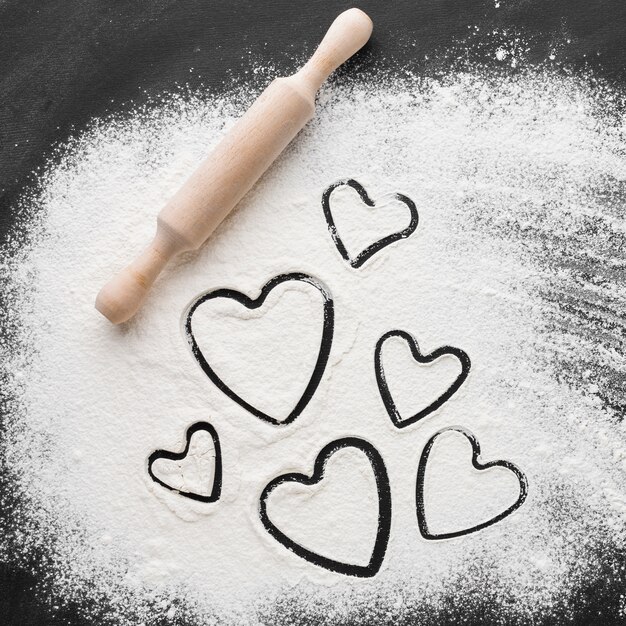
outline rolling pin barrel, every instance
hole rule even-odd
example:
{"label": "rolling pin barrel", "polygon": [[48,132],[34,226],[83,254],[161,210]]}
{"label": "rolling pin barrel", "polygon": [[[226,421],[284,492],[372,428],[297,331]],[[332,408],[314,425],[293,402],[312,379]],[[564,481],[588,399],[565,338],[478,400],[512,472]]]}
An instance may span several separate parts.
{"label": "rolling pin barrel", "polygon": [[151,286],[171,257],[182,251],[195,249],[202,245],[219,224],[237,204],[311,118],[314,114],[316,92],[329,75],[365,44],[371,35],[372,23],[368,16],[358,9],[350,9],[337,17],[314,54],[301,70],[292,76],[275,79],[233,127],[161,211],[157,219],[157,231],[153,241],[139,257],[104,286],[96,298],[96,308],[113,323],[126,322],[140,307]]}
{"label": "rolling pin barrel", "polygon": [[301,91],[293,77],[275,79],[198,168],[161,211],[157,223],[168,225],[168,233],[180,238],[182,249],[194,249],[200,246],[275,160],[314,114],[314,99]]}

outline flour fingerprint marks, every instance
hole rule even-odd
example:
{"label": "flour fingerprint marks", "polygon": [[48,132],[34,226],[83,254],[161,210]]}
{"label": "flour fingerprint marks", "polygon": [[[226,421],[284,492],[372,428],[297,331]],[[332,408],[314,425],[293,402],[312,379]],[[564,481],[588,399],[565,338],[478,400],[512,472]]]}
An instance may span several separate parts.
{"label": "flour fingerprint marks", "polygon": [[[222,455],[219,437],[215,428],[207,422],[197,422],[188,428],[186,432],[186,444],[182,451],[176,452],[161,449],[153,452],[149,457],[147,463],[147,470],[150,477],[157,484],[184,497],[200,502],[207,503],[216,502],[221,497],[222,481]],[[192,450],[193,442],[204,434],[208,435],[212,443],[211,449],[204,444],[204,448]],[[207,472],[207,464],[212,466],[208,472],[212,474],[206,482],[210,482],[210,486],[201,484],[202,474]],[[177,473],[178,485],[174,484],[171,477]],[[197,487],[192,490],[185,486],[189,482]],[[162,468],[155,467],[160,461],[164,461]],[[167,478],[169,465],[170,479]]]}
{"label": "flour fingerprint marks", "polygon": [[[268,533],[281,544],[296,555],[317,566],[344,575],[366,578],[375,576],[381,568],[386,552],[390,534],[391,522],[391,493],[389,479],[383,459],[377,449],[367,441],[356,437],[346,437],[331,442],[322,449],[315,460],[313,473],[309,476],[302,473],[290,473],[279,476],[270,481],[263,490],[259,503],[259,513],[262,524]],[[378,499],[377,527],[374,543],[368,563],[364,565],[345,562],[322,555],[299,544],[278,528],[270,518],[267,509],[269,496],[280,486],[290,483],[295,483],[309,487],[317,485],[324,479],[327,463],[334,454],[345,449],[356,449],[363,453],[369,462],[373,471]]]}
{"label": "flour fingerprint marks", "polygon": [[[430,540],[449,539],[459,537],[473,533],[493,525],[507,517],[521,507],[528,495],[528,482],[525,474],[512,461],[500,460],[485,462],[480,461],[481,449],[478,440],[472,432],[460,426],[455,426],[442,429],[434,434],[429,440],[422,451],[419,462],[416,480],[416,511],[418,526],[422,537]],[[426,505],[427,494],[425,493],[426,475],[427,469],[433,462],[431,454],[435,445],[440,438],[450,434],[460,434],[471,445],[471,462],[474,469],[480,471],[486,471],[496,468],[502,468],[515,478],[518,484],[518,494],[512,503],[487,519],[481,522],[468,525],[459,524],[456,529],[437,532],[432,530]],[[460,484],[457,476],[446,489],[439,489],[440,493],[451,491]],[[453,503],[456,510],[463,510],[463,503],[460,497]],[[475,499],[475,493],[465,494],[466,498],[465,502]],[[494,498],[498,495],[492,491],[489,496]],[[436,468],[432,471],[440,471],[442,467]]]}
{"label": "flour fingerprint marks", "polygon": [[[471,361],[469,355],[461,349],[450,346],[443,346],[428,353],[422,353],[415,337],[406,331],[396,329],[387,332],[378,340],[375,348],[374,359],[375,374],[380,395],[386,410],[393,424],[398,428],[404,428],[422,419],[437,410],[451,398],[461,387],[469,375],[471,368]],[[430,401],[422,402],[423,406],[409,417],[403,417],[400,412],[396,401],[391,393],[388,379],[383,362],[383,349],[386,343],[394,338],[398,338],[404,341],[409,348],[412,357],[417,364],[434,368],[444,357],[453,357],[460,365],[460,371],[438,395]]]}
{"label": "flour fingerprint marks", "polygon": [[[294,421],[303,411],[315,393],[320,383],[328,361],[334,333],[334,302],[329,289],[318,279],[303,273],[290,273],[276,276],[263,286],[258,297],[252,298],[236,290],[227,288],[209,292],[198,297],[192,302],[184,316],[185,335],[194,357],[207,377],[226,395],[253,415],[272,425],[287,425]],[[312,286],[322,296],[322,322],[321,337],[316,359],[310,376],[302,394],[284,419],[280,419],[266,410],[262,410],[247,400],[222,379],[214,367],[205,356],[197,340],[193,325],[194,316],[200,306],[208,302],[223,299],[234,301],[249,311],[254,311],[261,308],[273,290],[281,285],[285,285],[292,282],[299,282]],[[272,376],[271,367],[265,373],[266,378]],[[249,348],[254,351],[254,345]],[[276,346],[277,351],[282,346]]]}
{"label": "flour fingerprint marks", "polygon": [[389,234],[368,245],[360,252],[355,255],[350,254],[335,222],[332,209],[332,197],[335,190],[345,187],[354,189],[363,203],[370,208],[375,208],[376,204],[371,198],[361,184],[353,179],[343,179],[329,186],[324,192],[322,198],[322,205],[329,232],[337,249],[344,260],[356,269],[364,265],[373,255],[395,242],[407,238],[414,233],[418,226],[419,216],[415,203],[406,195],[399,193],[393,194],[394,199],[405,205],[408,210],[410,218],[409,224],[403,229]]}

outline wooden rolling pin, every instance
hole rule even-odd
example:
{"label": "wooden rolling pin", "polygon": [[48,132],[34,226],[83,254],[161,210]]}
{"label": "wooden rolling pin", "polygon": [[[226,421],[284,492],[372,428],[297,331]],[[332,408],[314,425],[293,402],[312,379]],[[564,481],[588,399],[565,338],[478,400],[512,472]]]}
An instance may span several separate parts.
{"label": "wooden rolling pin", "polygon": [[361,48],[368,40],[372,31],[372,21],[363,11],[353,8],[340,14],[334,21],[311,59],[294,75],[275,79],[227,134],[158,215],[156,235],[150,245],[139,257],[104,286],[96,298],[95,308],[115,324],[125,322],[133,316],[142,304],[150,288],[166,264],[175,254],[200,247],[225,217],[230,212],[297,134],[314,115],[316,92],[331,73]]}

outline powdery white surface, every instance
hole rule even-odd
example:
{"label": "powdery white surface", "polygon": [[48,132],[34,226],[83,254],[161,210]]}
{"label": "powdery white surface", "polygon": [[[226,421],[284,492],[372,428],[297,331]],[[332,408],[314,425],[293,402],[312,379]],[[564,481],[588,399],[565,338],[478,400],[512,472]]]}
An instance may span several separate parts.
{"label": "powdery white surface", "polygon": [[[401,418],[406,419],[425,409],[435,400],[444,394],[460,375],[462,367],[458,357],[451,355],[442,355],[433,362],[417,366],[409,347],[404,339],[392,337],[383,344],[382,351],[382,363],[390,392]],[[447,401],[452,403],[454,396]]]}
{"label": "powdery white surface", "polygon": [[[438,437],[429,455],[424,487],[425,498],[424,505],[427,515],[429,533],[442,534],[474,526],[490,520],[516,502],[519,496],[520,486],[517,478],[508,468],[494,467],[480,471],[471,466],[472,448],[466,437],[451,429]],[[458,524],[461,520],[465,523],[462,527]]]}
{"label": "powdery white surface", "polygon": [[[374,208],[361,203],[356,190],[349,186],[344,185],[332,190],[331,201],[332,213],[335,226],[339,233],[350,258],[354,258],[374,241],[379,240],[393,232],[401,232],[410,224],[410,214],[405,204],[394,197],[393,193],[381,194],[373,193],[369,196],[375,204]],[[361,207],[361,211],[355,216],[355,205]]]}
{"label": "powdery white surface", "polygon": [[208,432],[201,430],[192,435],[189,442],[189,448],[186,456],[181,459],[159,458],[155,460],[152,466],[152,470],[155,476],[174,490],[193,493],[205,497],[211,496],[212,487],[216,478],[216,455],[215,446],[211,436]]}
{"label": "powdery white surface", "polygon": [[[348,448],[337,452],[329,460],[326,467],[324,480],[316,485],[307,487],[293,483],[280,485],[268,499],[268,513],[271,520],[284,532],[299,544],[323,556],[351,564],[365,566],[369,562],[376,537],[378,514],[377,496],[373,473],[370,464],[362,452]],[[300,558],[294,555],[293,560]]]}
{"label": "powdery white surface", "polygon": [[[2,347],[3,385],[14,394],[3,451],[5,464],[22,502],[14,542],[24,554],[42,546],[52,585],[62,596],[106,602],[118,623],[192,611],[237,623],[258,623],[260,612],[285,596],[322,606],[328,618],[383,608],[399,617],[413,605],[436,607],[442,598],[480,592],[488,579],[490,596],[508,611],[529,616],[573,595],[591,560],[593,543],[604,538],[623,546],[626,457],[623,427],[590,386],[559,374],[558,360],[597,362],[605,353],[615,371],[625,368],[622,354],[602,350],[592,332],[559,323],[561,313],[547,295],[572,279],[564,269],[559,276],[538,243],[550,238],[554,249],[573,238],[590,258],[598,254],[596,240],[576,229],[590,215],[616,236],[624,233],[623,215],[589,194],[605,181],[626,180],[623,128],[612,115],[611,92],[571,79],[531,70],[513,77],[460,72],[443,82],[409,77],[326,90],[317,117],[198,254],[189,254],[171,264],[135,321],[116,329],[92,309],[97,289],[143,247],[153,232],[155,214],[235,118],[234,98],[180,98],[153,110],[99,123],[69,146],[41,179],[41,192],[24,200],[24,225],[32,237],[4,261],[20,349]],[[323,280],[333,294],[336,310],[335,336],[328,366],[318,390],[302,415],[288,427],[274,427],[253,417],[214,387],[193,360],[180,325],[187,304],[204,291],[230,286],[255,298],[271,276],[299,270]],[[385,460],[391,483],[393,514],[390,544],[381,572],[372,580],[353,579],[321,570],[288,552],[264,531],[258,517],[258,497],[269,480],[291,470],[310,474],[318,451],[332,439],[352,435],[373,442]],[[478,436],[484,460],[507,459],[528,475],[529,498],[514,515],[476,534],[441,543],[420,538],[415,517],[415,476],[422,447],[435,431],[460,424]],[[463,348],[472,360],[472,372],[459,391],[434,414],[401,432],[392,425],[376,389],[373,355],[377,338],[394,327],[412,333],[426,352],[445,344]],[[378,253],[359,270],[351,269],[334,247],[321,211],[321,194],[329,184],[351,176],[375,198],[398,191],[415,200],[421,219],[415,235]],[[197,421],[210,421],[219,433],[224,461],[223,494],[218,504],[193,503],[155,485],[146,474],[147,456],[156,449],[182,450],[186,427]],[[245,372],[227,364],[264,401],[287,405],[291,386],[272,385],[272,400],[263,394],[276,373],[299,376],[300,356],[277,344],[276,351]],[[333,506],[321,507],[316,531],[296,515],[294,532],[325,549],[344,521]],[[326,478],[339,491],[326,496],[349,506],[366,479],[338,462]],[[588,287],[619,305],[624,299],[623,283],[609,281]],[[356,200],[343,214],[341,227],[360,231],[364,209]],[[492,500],[508,506],[507,494],[492,490]],[[283,314],[286,325],[293,323],[291,304]],[[460,524],[466,510],[457,507]]]}
{"label": "powdery white surface", "polygon": [[252,405],[282,421],[287,417],[303,394],[315,365],[322,336],[323,320],[323,301],[320,292],[311,285],[299,283],[297,288],[289,282],[278,286],[270,292],[263,306],[257,309],[244,308],[239,302],[222,298],[211,300],[199,306],[193,317],[193,332],[199,348],[224,383]]}

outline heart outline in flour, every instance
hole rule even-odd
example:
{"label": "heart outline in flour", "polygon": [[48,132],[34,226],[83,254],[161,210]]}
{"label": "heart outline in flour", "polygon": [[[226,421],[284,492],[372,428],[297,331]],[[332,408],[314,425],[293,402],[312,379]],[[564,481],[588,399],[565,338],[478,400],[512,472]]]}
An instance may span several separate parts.
{"label": "heart outline in flour", "polygon": [[[376,448],[365,440],[355,437],[346,437],[330,442],[320,451],[315,461],[312,476],[301,473],[290,473],[278,476],[270,481],[263,490],[259,502],[259,514],[262,523],[267,532],[283,546],[310,563],[334,572],[356,577],[367,578],[375,576],[383,563],[389,540],[391,525],[391,495],[389,477],[382,457]],[[279,485],[289,482],[294,482],[308,486],[316,485],[323,480],[327,462],[332,455],[345,448],[355,448],[363,452],[368,459],[373,470],[378,494],[378,526],[372,554],[367,565],[356,565],[325,557],[305,548],[291,539],[274,525],[267,514],[267,500],[271,494]]]}
{"label": "heart outline in flour", "polygon": [[[406,331],[396,329],[386,332],[376,343],[374,358],[375,375],[380,395],[386,410],[393,424],[398,428],[404,428],[422,419],[439,408],[455,394],[467,378],[471,369],[471,361],[469,355],[462,349],[450,346],[443,346],[423,355],[420,350],[419,345],[415,337]],[[406,418],[402,418],[393,399],[388,386],[382,362],[382,349],[385,342],[392,337],[399,337],[407,342],[415,362],[422,364],[429,364],[446,355],[455,356],[461,364],[461,372],[450,386],[435,400],[412,416]]]}
{"label": "heart outline in flour", "polygon": [[[479,459],[481,452],[480,444],[473,433],[461,426],[445,427],[435,433],[428,441],[421,454],[416,480],[416,511],[419,530],[423,538],[429,540],[435,540],[450,539],[470,534],[486,528],[502,520],[521,507],[528,495],[528,482],[526,476],[518,466],[506,460],[498,460],[482,463]],[[514,473],[519,482],[520,492],[516,501],[506,509],[489,520],[461,530],[443,533],[431,533],[428,528],[424,503],[424,490],[425,474],[429,456],[434,444],[439,436],[450,431],[460,432],[470,443],[472,448],[472,466],[479,471],[495,467],[503,467]]]}
{"label": "heart outline in flour", "polygon": [[[310,401],[321,381],[330,353],[334,330],[334,302],[329,290],[322,282],[307,274],[299,272],[277,275],[263,286],[257,298],[252,298],[234,289],[224,288],[206,293],[196,298],[188,307],[185,317],[185,335],[194,357],[208,378],[226,395],[253,415],[275,426],[288,425],[300,415]],[[322,294],[324,307],[322,336],[317,360],[307,386],[294,408],[285,419],[279,420],[253,406],[242,398],[224,382],[207,362],[194,337],[192,327],[193,314],[200,305],[212,299],[225,298],[234,300],[250,310],[260,308],[272,290],[279,285],[289,281],[300,281],[312,285]]]}
{"label": "heart outline in flour", "polygon": [[334,190],[342,186],[350,186],[357,192],[361,200],[370,208],[374,208],[376,204],[370,197],[362,185],[353,179],[342,179],[329,186],[322,195],[322,207],[329,232],[337,249],[342,257],[356,270],[375,254],[396,241],[407,238],[414,233],[418,226],[419,216],[415,203],[405,195],[400,193],[395,193],[394,198],[407,206],[411,217],[409,225],[402,230],[393,233],[376,241],[368,246],[355,257],[351,257],[339,233],[333,218],[331,206],[331,197]]}
{"label": "heart outline in flour", "polygon": [[[211,503],[216,501],[220,498],[222,485],[222,463],[221,448],[217,431],[212,425],[206,422],[196,422],[187,429],[186,434],[186,443],[184,449],[180,452],[174,452],[162,449],[154,451],[148,458],[148,474],[153,481],[169,490],[179,494],[184,497],[204,503]],[[154,474],[152,467],[155,462],[160,459],[165,459],[173,461],[178,461],[186,458],[189,451],[191,440],[194,434],[202,429],[211,435],[215,452],[215,463],[213,487],[210,494],[206,496],[192,492],[187,492],[179,490],[175,488],[163,481]]]}

